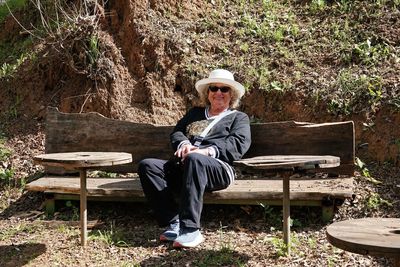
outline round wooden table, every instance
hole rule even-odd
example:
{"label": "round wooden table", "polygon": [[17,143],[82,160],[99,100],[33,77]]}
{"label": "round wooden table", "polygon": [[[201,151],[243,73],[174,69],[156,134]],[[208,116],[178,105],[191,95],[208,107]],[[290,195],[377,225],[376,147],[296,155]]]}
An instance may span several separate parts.
{"label": "round wooden table", "polygon": [[309,169],[328,168],[336,167],[340,165],[340,158],[338,157],[327,155],[272,155],[268,156],[263,156],[244,159],[234,162],[235,165],[239,165],[250,168],[274,171],[280,173],[283,179],[283,238],[287,248],[287,254],[290,255],[290,177],[297,171],[305,170]]}
{"label": "round wooden table", "polygon": [[118,152],[69,152],[67,153],[49,153],[35,156],[34,161],[43,165],[61,167],[68,169],[78,170],[80,174],[80,215],[81,237],[81,243],[84,248],[87,244],[87,188],[86,184],[87,170],[92,169],[97,167],[110,166],[129,163],[132,162],[132,155],[128,153]]}
{"label": "round wooden table", "polygon": [[363,218],[361,219],[352,219],[333,223],[327,227],[326,233],[328,241],[333,245],[347,251],[359,254],[393,258],[395,267],[400,267],[400,218]]}

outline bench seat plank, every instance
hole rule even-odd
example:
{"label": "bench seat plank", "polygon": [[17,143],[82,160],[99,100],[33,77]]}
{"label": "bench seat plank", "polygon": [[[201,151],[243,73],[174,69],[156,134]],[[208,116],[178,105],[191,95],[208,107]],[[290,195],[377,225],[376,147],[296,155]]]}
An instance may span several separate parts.
{"label": "bench seat plank", "polygon": [[[263,180],[237,180],[229,187],[223,190],[210,193],[206,193],[205,198],[209,202],[214,202],[220,200],[244,200],[243,203],[248,203],[249,200],[282,200],[282,179],[265,179]],[[351,197],[354,189],[353,177],[345,178],[302,179],[297,178],[290,181],[291,185],[291,192],[290,196],[291,200],[321,200],[328,196],[342,199]],[[144,196],[139,178],[87,178],[87,184],[88,196],[108,196],[126,198],[133,197],[138,198],[144,198]],[[50,193],[67,194],[79,194],[80,190],[80,184],[79,177],[71,177],[45,176],[28,184],[26,189],[30,191],[38,191]]]}

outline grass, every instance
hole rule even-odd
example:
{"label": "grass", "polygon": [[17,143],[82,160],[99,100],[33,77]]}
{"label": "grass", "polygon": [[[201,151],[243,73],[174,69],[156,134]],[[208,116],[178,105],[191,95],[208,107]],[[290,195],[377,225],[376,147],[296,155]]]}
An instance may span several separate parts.
{"label": "grass", "polygon": [[0,166],[0,189],[2,185],[3,186],[10,188],[14,185],[14,172],[13,167],[9,166],[8,161],[9,157],[11,157],[12,153],[5,145],[5,139],[6,138],[1,135],[0,136],[0,162],[3,162]]}
{"label": "grass", "polygon": [[[326,112],[336,115],[348,116],[362,112],[374,113],[381,106],[389,102],[395,111],[399,109],[399,94],[385,76],[394,64],[395,59],[400,57],[399,47],[378,34],[388,12],[398,12],[399,5],[394,1],[373,1],[366,5],[361,1],[335,1],[313,0],[304,5],[286,1],[250,1],[245,4],[241,1],[233,1],[228,9],[217,16],[205,16],[202,20],[215,26],[208,29],[204,38],[217,38],[224,42],[224,51],[230,51],[229,55],[222,52],[214,56],[213,61],[224,62],[223,66],[235,70],[249,92],[256,88],[266,90],[266,99],[277,92],[286,92],[292,90],[300,91],[314,99],[319,99],[313,104],[318,105],[326,103]],[[190,72],[207,73],[201,66],[210,63],[209,57],[205,57],[204,63],[200,61],[196,66],[190,66]],[[223,35],[224,29],[222,20],[228,17],[235,27],[228,35]],[[317,73],[319,78],[307,83],[310,73]],[[369,17],[371,21],[366,22],[364,17]],[[228,40],[235,40],[234,44]],[[317,96],[312,95],[317,92]]]}
{"label": "grass", "polygon": [[234,250],[227,248],[221,248],[220,250],[216,251],[210,251],[201,256],[201,257],[193,262],[193,266],[201,267],[214,266],[245,266],[245,261],[241,260],[240,256],[237,255]]}
{"label": "grass", "polygon": [[[0,42],[0,79],[8,79],[12,78],[17,71],[20,65],[28,59],[33,58],[33,54],[29,51],[32,44],[32,38],[27,35],[16,38],[3,38]],[[0,5],[0,25],[4,22],[5,18],[10,15],[9,9],[14,13],[18,10],[25,8],[29,0],[7,0],[6,2]]]}
{"label": "grass", "polygon": [[393,204],[387,200],[384,199],[377,193],[372,192],[366,199],[365,202],[366,202],[365,205],[367,209],[372,210],[376,210],[380,209],[383,205],[391,207],[393,206]]}
{"label": "grass", "polygon": [[0,79],[7,79],[12,78],[15,73],[16,73],[18,69],[25,61],[34,57],[34,55],[29,53],[21,53],[14,63],[3,63],[0,67]]}
{"label": "grass", "polygon": [[98,230],[93,233],[92,232],[89,236],[89,240],[97,240],[103,242],[109,246],[128,247],[128,242],[124,239],[126,239],[125,234],[125,230],[116,226],[114,221],[112,221],[110,225],[109,229],[103,230]]}
{"label": "grass", "polygon": [[3,23],[6,18],[6,17],[10,15],[10,9],[11,11],[11,12],[15,12],[17,10],[21,9],[27,5],[25,4],[29,1],[27,0],[6,0],[4,3],[0,4],[0,24]]}
{"label": "grass", "polygon": [[0,241],[4,241],[12,239],[16,236],[20,234],[26,233],[27,234],[33,233],[37,231],[39,226],[32,224],[28,222],[20,222],[9,228],[5,229],[0,229]]}

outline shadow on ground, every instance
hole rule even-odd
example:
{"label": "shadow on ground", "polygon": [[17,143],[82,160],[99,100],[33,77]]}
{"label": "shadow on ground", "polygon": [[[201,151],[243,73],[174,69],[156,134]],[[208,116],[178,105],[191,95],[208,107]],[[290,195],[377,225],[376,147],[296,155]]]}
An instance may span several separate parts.
{"label": "shadow on ground", "polygon": [[34,215],[40,210],[42,209],[42,204],[44,200],[43,194],[36,192],[25,192],[16,200],[11,202],[5,209],[0,212],[0,218],[5,219],[12,217],[18,217],[23,218],[30,217],[31,212]]}
{"label": "shadow on ground", "polygon": [[[141,262],[139,266],[170,266],[171,263],[174,263],[174,266],[244,266],[250,259],[248,255],[236,252],[236,251],[227,248],[223,248],[219,250],[196,250],[194,251],[190,249],[186,250],[172,250],[165,256],[161,256],[151,257]],[[193,257],[193,253],[197,254]]]}
{"label": "shadow on ground", "polygon": [[30,244],[8,245],[4,245],[0,246],[0,266],[5,267],[16,267],[23,266],[27,264],[32,260],[42,254],[46,252],[46,245],[39,243],[28,243]]}

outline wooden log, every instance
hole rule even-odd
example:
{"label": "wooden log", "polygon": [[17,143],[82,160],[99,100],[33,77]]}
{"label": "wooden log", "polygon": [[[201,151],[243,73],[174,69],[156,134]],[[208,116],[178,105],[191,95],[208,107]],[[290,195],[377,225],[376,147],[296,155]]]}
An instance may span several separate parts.
{"label": "wooden log", "polygon": [[[55,108],[48,108],[46,122],[46,141],[45,145],[46,153],[62,152],[93,151],[127,152],[132,154],[133,162],[129,164],[104,169],[109,171],[122,172],[136,172],[138,162],[144,158],[152,157],[169,159],[173,152],[169,143],[169,136],[174,126],[161,126],[110,119],[103,116],[98,113],[61,113]],[[333,170],[337,173],[350,175],[354,175],[354,126],[353,121],[316,124],[300,122],[289,121],[285,122],[261,123],[251,125],[252,144],[245,158],[267,155],[330,155],[340,157],[341,165]],[[60,173],[60,169],[48,169],[50,173]]]}

